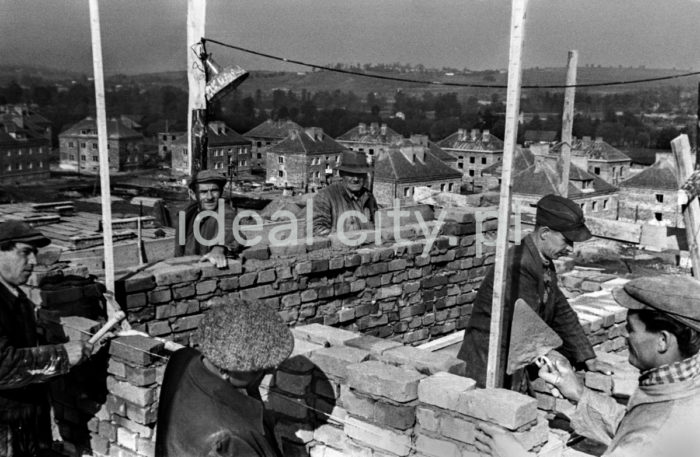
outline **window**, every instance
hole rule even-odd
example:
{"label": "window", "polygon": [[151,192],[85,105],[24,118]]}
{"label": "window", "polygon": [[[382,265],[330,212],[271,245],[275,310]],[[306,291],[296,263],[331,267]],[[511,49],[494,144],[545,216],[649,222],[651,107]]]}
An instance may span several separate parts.
{"label": "window", "polygon": [[410,188],[408,187],[406,187],[402,190],[404,190],[404,197],[409,197],[410,195]]}
{"label": "window", "polygon": [[6,167],[6,171],[11,171],[12,169],[12,165],[10,164],[9,163]]}
{"label": "window", "polygon": [[81,161],[86,161],[86,155],[82,154],[81,155],[80,157]]}
{"label": "window", "polygon": [[600,167],[594,167],[594,174],[599,175],[600,175]]}
{"label": "window", "polygon": [[39,161],[39,165],[38,165],[41,169],[43,166],[43,162],[41,161]]}
{"label": "window", "polygon": [[33,162],[29,162],[28,165],[28,169],[33,169]]}
{"label": "window", "polygon": [[172,135],[171,138],[172,141],[175,141],[176,140],[176,136],[174,135]]}
{"label": "window", "polygon": [[663,196],[664,198],[663,194],[655,194],[656,200],[659,203],[663,203],[664,199]]}
{"label": "window", "polygon": [[482,157],[481,162],[482,164],[486,164],[487,162],[487,161],[486,157]]}
{"label": "window", "polygon": [[257,141],[256,144],[256,145],[258,148],[262,147],[262,143],[261,141]]}
{"label": "window", "polygon": [[8,151],[7,154],[8,157],[11,157],[11,151]]}
{"label": "window", "polygon": [[80,144],[81,149],[82,148],[86,148],[86,143],[82,142]]}
{"label": "window", "polygon": [[616,167],[612,167],[612,173],[613,177],[616,177]]}
{"label": "window", "polygon": [[98,162],[99,161],[99,157],[97,155],[93,155],[92,158],[92,159],[94,162]]}
{"label": "window", "polygon": [[20,163],[17,165],[17,169],[19,170],[22,170],[23,168],[22,163]]}
{"label": "window", "polygon": [[282,178],[283,176],[284,178],[284,172],[283,170],[279,170],[278,172],[278,176]]}
{"label": "window", "polygon": [[464,167],[464,164],[461,162],[458,163],[458,168],[461,169],[465,168]]}
{"label": "window", "polygon": [[658,212],[657,212],[653,214],[655,214],[655,220],[661,222],[663,220],[662,213]]}
{"label": "window", "polygon": [[364,152],[364,148],[358,148],[359,153],[360,152]]}
{"label": "window", "polygon": [[266,141],[266,145],[270,145],[272,143],[270,141]]}
{"label": "window", "polygon": [[92,143],[92,145],[91,145],[93,150],[97,149],[98,147],[97,143]]}
{"label": "window", "polygon": [[75,155],[71,154],[70,156],[70,160],[73,161],[75,161]]}
{"label": "window", "polygon": [[592,204],[592,211],[596,211],[597,209],[597,203],[598,203],[597,201],[593,201]]}
{"label": "window", "polygon": [[608,200],[606,199],[604,199],[603,202],[603,209],[607,209],[608,204]]}
{"label": "window", "polygon": [[167,141],[167,135],[163,135],[162,138],[163,141]]}
{"label": "window", "polygon": [[257,158],[260,159],[262,158],[262,154],[261,153],[257,153]]}
{"label": "window", "polygon": [[74,142],[70,141],[72,142],[68,142],[68,147],[74,147]]}
{"label": "window", "polygon": [[469,163],[473,163],[471,164],[475,163],[475,157],[470,157],[469,159]]}
{"label": "window", "polygon": [[440,189],[441,191],[445,191],[445,189],[446,185],[444,183],[440,185]]}
{"label": "window", "polygon": [[372,148],[369,149],[369,154],[372,155],[374,155],[374,149]]}
{"label": "window", "polygon": [[624,172],[624,167],[621,166],[620,168],[620,172],[619,174],[622,179]]}
{"label": "window", "polygon": [[32,150],[31,146],[29,149],[28,147],[28,155],[32,155],[33,150]]}
{"label": "window", "polygon": [[278,163],[280,164],[284,164],[284,158],[283,156],[279,156],[278,159]]}
{"label": "window", "polygon": [[22,149],[18,149],[18,156],[21,156],[22,154]]}
{"label": "window", "polygon": [[475,173],[473,169],[470,169],[469,172],[469,176],[472,177],[476,174]]}
{"label": "window", "polygon": [[451,192],[453,191],[454,187],[454,183],[449,183],[448,187],[448,191]]}

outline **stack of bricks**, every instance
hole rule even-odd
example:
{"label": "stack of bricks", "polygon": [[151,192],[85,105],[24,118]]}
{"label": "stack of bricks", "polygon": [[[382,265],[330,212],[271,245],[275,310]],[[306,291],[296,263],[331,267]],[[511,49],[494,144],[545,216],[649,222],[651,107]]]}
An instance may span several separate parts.
{"label": "stack of bricks", "polygon": [[603,288],[603,284],[617,277],[612,274],[603,273],[602,269],[592,268],[588,268],[575,266],[569,271],[557,270],[560,275],[560,286],[576,294],[599,291]]}
{"label": "stack of bricks", "polygon": [[[445,222],[427,255],[423,255],[427,241],[421,234],[424,229],[417,225],[401,226],[400,241],[392,230],[355,232],[351,238],[366,236],[365,244],[358,248],[344,246],[335,235],[324,238],[314,238],[312,243],[281,246],[259,246],[246,249],[241,260],[231,261],[227,269],[218,269],[209,264],[200,263],[198,257],[186,257],[165,261],[125,275],[117,283],[118,300],[127,307],[129,321],[138,329],[151,335],[165,337],[187,345],[204,309],[219,302],[228,302],[239,297],[259,300],[273,307],[290,326],[318,323],[399,341],[405,344],[416,344],[465,327],[471,311],[476,289],[493,259],[494,247],[481,242],[493,238],[496,229],[495,218],[480,223],[478,212],[486,209],[472,208],[446,211]],[[427,228],[432,231],[435,223],[430,221]]]}
{"label": "stack of bricks", "polygon": [[110,342],[106,384],[107,392],[106,400],[88,424],[91,436],[90,443],[93,456],[128,457],[153,457],[155,453],[155,428],[157,416],[157,404],[166,362],[167,361],[163,342],[153,338],[139,335],[118,337]]}
{"label": "stack of bricks", "polygon": [[[411,455],[425,457],[478,456],[475,445],[475,429],[480,424],[511,430],[525,447],[535,452],[545,450],[549,437],[547,424],[534,399],[503,389],[476,389],[474,381],[464,377],[465,362],[444,354],[433,353],[370,336],[314,324],[295,328],[295,352],[262,390],[268,408],[276,413],[278,420],[276,431],[286,456],[336,457],[345,456],[365,456],[390,457]],[[559,455],[548,450],[547,456]]]}

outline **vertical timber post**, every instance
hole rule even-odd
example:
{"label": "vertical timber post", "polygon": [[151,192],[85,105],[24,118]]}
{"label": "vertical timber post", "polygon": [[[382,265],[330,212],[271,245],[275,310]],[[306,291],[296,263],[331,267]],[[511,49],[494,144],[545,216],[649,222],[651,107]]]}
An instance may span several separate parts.
{"label": "vertical timber post", "polygon": [[206,78],[204,63],[200,58],[200,54],[194,52],[192,48],[198,46],[204,36],[206,11],[206,0],[188,0],[187,33],[187,67],[189,95],[188,114],[188,172],[191,177],[197,170],[206,168],[206,109],[206,100],[205,96]]}
{"label": "vertical timber post", "polygon": [[575,87],[577,76],[578,51],[572,50],[568,52],[567,74],[565,94],[562,122],[561,139],[562,143],[561,148],[561,178],[559,190],[559,194],[563,197],[568,197],[569,175],[570,171],[571,155],[572,133],[574,113]]}
{"label": "vertical timber post", "polygon": [[503,340],[507,341],[510,328],[508,321],[504,326],[504,305],[503,301],[505,288],[505,262],[508,245],[510,218],[512,163],[517,139],[517,133],[522,73],[522,51],[524,35],[524,29],[527,0],[512,0],[512,6],[506,111],[506,117],[500,194],[493,293],[488,360],[486,378],[486,387],[493,388],[502,386],[507,353],[503,354],[501,350]]}
{"label": "vertical timber post", "polygon": [[[700,203],[697,196],[691,196],[683,212],[687,241],[691,259],[694,278],[700,280],[700,247],[698,242],[700,227]],[[693,172],[692,156],[689,140],[687,135],[683,134],[671,141],[671,145],[676,163],[678,174],[678,185],[679,189],[683,185]]]}

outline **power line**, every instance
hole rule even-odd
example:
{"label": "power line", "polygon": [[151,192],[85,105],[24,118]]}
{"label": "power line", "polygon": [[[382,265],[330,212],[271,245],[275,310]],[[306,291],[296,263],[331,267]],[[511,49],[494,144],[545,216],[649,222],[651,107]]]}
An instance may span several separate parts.
{"label": "power line", "polygon": [[[417,84],[443,86],[469,88],[481,88],[506,89],[508,85],[466,83],[435,81],[431,81],[374,74],[336,68],[273,55],[207,38],[202,38],[202,42],[210,42],[218,45],[265,58],[321,70],[369,78]],[[522,85],[521,89],[554,89],[599,87],[636,84],[683,78],[693,76],[700,75],[700,70],[683,74],[641,79],[621,81],[614,81],[598,83],[583,83],[572,85]]]}

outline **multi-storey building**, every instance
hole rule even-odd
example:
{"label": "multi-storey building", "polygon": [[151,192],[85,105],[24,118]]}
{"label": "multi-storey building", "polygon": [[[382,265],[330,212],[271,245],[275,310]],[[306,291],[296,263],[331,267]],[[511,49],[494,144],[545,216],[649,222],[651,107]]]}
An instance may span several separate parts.
{"label": "multi-storey building", "polygon": [[266,153],[269,148],[286,138],[291,130],[304,131],[303,127],[290,120],[282,120],[274,121],[269,119],[243,134],[246,139],[250,140],[252,144],[251,151],[251,167],[254,169],[264,169],[266,165]]}
{"label": "multi-storey building", "polygon": [[[235,176],[241,173],[250,171],[251,165],[251,142],[220,121],[213,121],[208,123],[207,140],[207,169],[215,169],[225,174]],[[188,137],[186,133],[164,133],[159,138],[159,149],[166,147],[171,153],[172,172],[188,174]],[[166,139],[162,141],[165,134]]]}
{"label": "multi-storey building", "polygon": [[0,184],[13,184],[25,182],[29,180],[42,180],[49,178],[50,139],[45,138],[41,133],[28,128],[22,128],[13,120],[3,118],[0,122]]}
{"label": "multi-storey building", "polygon": [[488,130],[478,131],[476,128],[469,131],[465,129],[458,129],[458,131],[438,142],[438,146],[456,159],[456,170],[462,173],[464,182],[472,189],[474,189],[483,169],[493,164],[502,160],[503,152],[503,141],[492,135]]}
{"label": "multi-storey building", "polygon": [[[615,186],[628,177],[631,166],[631,158],[616,148],[607,143],[599,136],[594,140],[586,136],[581,139],[574,138],[571,147],[571,161],[588,172],[597,175],[607,182]],[[560,153],[561,149],[561,143],[559,143],[552,148],[554,153]]]}
{"label": "multi-storey building", "polygon": [[386,124],[372,123],[368,126],[361,122],[360,124],[352,129],[336,138],[336,141],[348,149],[360,152],[363,152],[369,156],[374,156],[384,150],[391,145],[400,143],[404,140],[403,136],[390,128]]}

